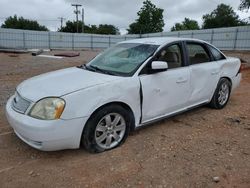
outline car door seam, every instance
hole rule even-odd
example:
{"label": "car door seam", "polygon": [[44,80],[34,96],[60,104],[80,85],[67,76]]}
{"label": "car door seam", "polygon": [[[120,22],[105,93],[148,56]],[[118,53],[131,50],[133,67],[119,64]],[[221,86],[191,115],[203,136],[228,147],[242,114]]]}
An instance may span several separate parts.
{"label": "car door seam", "polygon": [[141,80],[139,78],[140,88],[139,92],[140,96],[140,123],[139,121],[140,125],[142,121],[142,114],[143,100],[143,93]]}

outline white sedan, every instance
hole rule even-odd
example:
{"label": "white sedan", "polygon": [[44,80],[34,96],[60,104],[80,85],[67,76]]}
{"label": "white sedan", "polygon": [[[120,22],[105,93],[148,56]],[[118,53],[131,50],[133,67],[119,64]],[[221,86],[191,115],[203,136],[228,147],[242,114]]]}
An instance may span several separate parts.
{"label": "white sedan", "polygon": [[146,38],[122,42],[100,54],[86,65],[59,70],[34,77],[23,82],[16,88],[16,93],[8,101],[6,107],[7,118],[17,136],[32,147],[46,151],[79,148],[82,144],[89,152],[100,152],[112,149],[122,144],[127,137],[129,132],[139,127],[202,105],[207,104],[216,109],[222,109],[228,102],[231,92],[239,85],[241,78],[241,64],[239,59],[227,57],[218,49],[204,41],[192,39],[172,38]]}

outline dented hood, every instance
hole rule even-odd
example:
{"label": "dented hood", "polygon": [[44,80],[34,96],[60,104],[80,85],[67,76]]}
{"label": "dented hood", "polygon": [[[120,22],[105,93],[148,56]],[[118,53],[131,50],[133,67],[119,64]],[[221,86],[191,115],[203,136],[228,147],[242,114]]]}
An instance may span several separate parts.
{"label": "dented hood", "polygon": [[37,76],[24,81],[17,88],[17,92],[22,96],[26,98],[35,102],[45,97],[58,97],[64,95],[84,89],[102,84],[113,81],[120,78],[119,77],[93,72],[75,67],[69,68],[48,73]]}

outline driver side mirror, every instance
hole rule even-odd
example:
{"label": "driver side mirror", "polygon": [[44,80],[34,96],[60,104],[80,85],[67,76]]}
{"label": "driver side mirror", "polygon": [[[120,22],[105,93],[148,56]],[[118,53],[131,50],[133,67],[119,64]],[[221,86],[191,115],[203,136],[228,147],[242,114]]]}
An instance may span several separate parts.
{"label": "driver side mirror", "polygon": [[168,63],[164,61],[153,61],[151,64],[151,69],[155,72],[159,72],[166,71],[168,68]]}

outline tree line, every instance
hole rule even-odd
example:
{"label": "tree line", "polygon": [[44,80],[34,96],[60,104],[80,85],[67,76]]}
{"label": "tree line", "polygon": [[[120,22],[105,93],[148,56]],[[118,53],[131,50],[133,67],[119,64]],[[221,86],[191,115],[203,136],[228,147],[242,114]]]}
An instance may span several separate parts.
{"label": "tree line", "polygon": [[[216,28],[225,27],[242,26],[250,24],[248,21],[241,20],[231,6],[222,3],[218,5],[216,9],[210,13],[202,16],[203,22],[201,26],[199,26],[198,22],[189,18],[185,18],[181,23],[175,23],[171,30],[171,31],[190,30],[194,30]],[[134,22],[130,24],[127,30],[129,34],[138,34],[153,33],[162,32],[165,25],[163,16],[164,10],[159,8],[155,5],[149,0],[145,0],[141,9],[137,13],[138,18]],[[85,25],[80,21],[67,21],[65,26],[58,29],[61,32],[65,32],[76,33],[77,23],[79,27],[79,32],[89,33],[96,34],[110,34],[114,35],[119,34],[119,29],[115,26],[110,24],[90,25]],[[37,21],[33,20],[26,19],[22,17],[18,17],[15,15],[7,18],[1,26],[3,28],[8,28],[29,30],[46,31],[50,30],[46,26],[40,25]],[[250,7],[250,0],[240,0],[239,10],[244,11],[248,11]]]}

